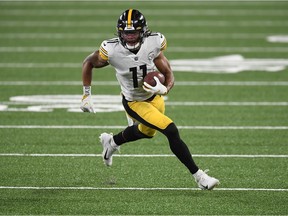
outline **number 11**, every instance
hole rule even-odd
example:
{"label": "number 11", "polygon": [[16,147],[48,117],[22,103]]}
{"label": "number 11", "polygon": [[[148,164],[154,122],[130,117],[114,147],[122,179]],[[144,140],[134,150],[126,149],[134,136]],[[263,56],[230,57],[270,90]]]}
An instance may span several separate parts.
{"label": "number 11", "polygon": [[[138,70],[138,67],[134,67],[129,69],[130,71],[131,73],[132,71],[133,84],[134,88],[138,88],[139,87],[138,84],[138,76],[137,78],[138,72],[137,74]],[[145,75],[146,77],[147,71],[147,65],[142,65],[139,67],[139,71],[142,70],[142,77],[144,80]]]}

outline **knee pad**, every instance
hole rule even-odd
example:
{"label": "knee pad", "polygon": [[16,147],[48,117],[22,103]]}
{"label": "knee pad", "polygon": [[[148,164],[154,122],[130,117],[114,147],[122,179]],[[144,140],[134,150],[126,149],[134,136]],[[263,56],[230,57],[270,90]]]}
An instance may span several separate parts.
{"label": "knee pad", "polygon": [[137,128],[138,133],[140,133],[146,137],[144,138],[151,138],[155,136],[156,134],[156,130],[145,126],[144,128],[142,124],[139,124]]}

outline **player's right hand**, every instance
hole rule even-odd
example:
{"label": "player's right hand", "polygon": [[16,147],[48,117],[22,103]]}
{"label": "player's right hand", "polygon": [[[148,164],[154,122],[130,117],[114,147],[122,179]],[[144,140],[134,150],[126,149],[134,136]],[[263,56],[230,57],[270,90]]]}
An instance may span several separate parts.
{"label": "player's right hand", "polygon": [[167,87],[162,84],[158,78],[159,77],[154,76],[154,80],[156,81],[156,86],[154,86],[154,87],[145,82],[143,84],[143,86],[142,86],[145,91],[149,92],[154,94],[163,95],[167,94]]}
{"label": "player's right hand", "polygon": [[83,112],[88,112],[95,113],[93,106],[93,101],[92,103],[91,95],[83,95],[81,105],[80,107]]}

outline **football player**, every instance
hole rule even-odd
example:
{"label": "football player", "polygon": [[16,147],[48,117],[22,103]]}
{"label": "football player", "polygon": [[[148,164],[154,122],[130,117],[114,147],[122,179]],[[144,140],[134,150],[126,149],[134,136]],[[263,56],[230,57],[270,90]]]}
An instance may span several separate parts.
{"label": "football player", "polygon": [[[209,176],[196,165],[186,144],[180,137],[177,127],[171,119],[164,114],[165,106],[163,98],[172,88],[174,84],[174,77],[169,62],[163,52],[167,46],[166,38],[160,33],[154,33],[149,30],[144,15],[136,9],[128,9],[121,14],[118,20],[117,27],[118,37],[103,41],[99,49],[91,54],[84,60],[82,69],[83,95],[81,109],[85,112],[94,112],[91,96],[92,69],[104,67],[110,64],[115,68],[117,79],[121,87],[122,101],[124,107],[127,115],[133,120],[125,129],[117,134],[102,133],[99,137],[103,147],[102,155],[104,163],[108,166],[112,166],[112,157],[114,152],[119,149],[122,144],[146,138],[152,138],[158,130],[167,137],[171,150],[176,156],[188,169],[194,177],[196,182],[201,189],[211,190],[219,184],[219,180]],[[160,71],[165,77],[165,81],[164,86],[155,76],[156,85],[154,87],[142,81],[146,74],[156,70]]]}

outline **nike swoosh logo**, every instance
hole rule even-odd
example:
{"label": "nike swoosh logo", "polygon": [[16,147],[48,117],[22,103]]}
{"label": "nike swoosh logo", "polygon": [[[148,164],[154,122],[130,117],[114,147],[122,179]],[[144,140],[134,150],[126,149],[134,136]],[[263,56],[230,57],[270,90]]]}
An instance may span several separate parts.
{"label": "nike swoosh logo", "polygon": [[110,159],[107,157],[108,149],[106,149],[106,151],[104,155],[104,159],[106,160]]}
{"label": "nike swoosh logo", "polygon": [[205,186],[201,184],[201,185],[204,189],[208,190],[208,185]]}

